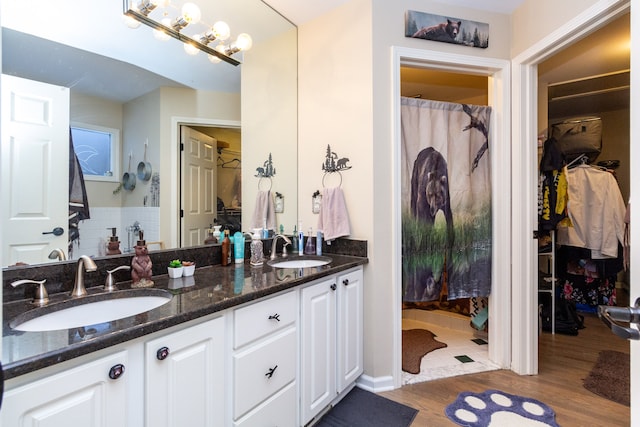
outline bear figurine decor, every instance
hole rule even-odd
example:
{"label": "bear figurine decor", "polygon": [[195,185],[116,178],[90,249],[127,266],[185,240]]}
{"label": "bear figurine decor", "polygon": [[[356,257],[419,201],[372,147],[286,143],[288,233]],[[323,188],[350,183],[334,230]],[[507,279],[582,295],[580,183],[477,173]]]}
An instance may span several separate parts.
{"label": "bear figurine decor", "polygon": [[152,262],[148,254],[148,249],[145,241],[143,238],[143,231],[139,231],[139,239],[136,246],[134,247],[135,255],[132,261],[131,269],[132,283],[132,287],[136,288],[151,287],[155,283],[151,280],[152,274]]}

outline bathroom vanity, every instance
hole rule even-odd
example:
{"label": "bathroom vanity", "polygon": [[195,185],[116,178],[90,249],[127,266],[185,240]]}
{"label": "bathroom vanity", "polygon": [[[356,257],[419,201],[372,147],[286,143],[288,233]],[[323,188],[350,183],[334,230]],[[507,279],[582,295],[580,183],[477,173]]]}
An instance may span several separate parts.
{"label": "bathroom vanity", "polygon": [[3,340],[3,360],[7,379],[1,417],[4,425],[27,425],[46,421],[48,426],[177,426],[192,425],[215,426],[251,426],[258,425],[303,426],[351,389],[363,370],[363,268],[366,258],[331,254],[331,264],[309,268],[274,268],[267,264],[254,268],[248,263],[224,267],[218,265],[199,268],[191,278],[169,279],[166,275],[154,277],[155,288],[166,289],[174,295],[169,302],[155,309],[122,319],[73,329],[42,332],[19,332],[9,327],[9,322],[29,305],[27,300],[4,303]]}

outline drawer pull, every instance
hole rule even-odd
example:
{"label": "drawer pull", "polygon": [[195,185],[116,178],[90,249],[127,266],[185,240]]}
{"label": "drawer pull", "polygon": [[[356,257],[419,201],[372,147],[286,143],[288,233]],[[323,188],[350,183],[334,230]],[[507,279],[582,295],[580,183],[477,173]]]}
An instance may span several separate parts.
{"label": "drawer pull", "polygon": [[331,290],[335,291],[337,289],[337,285],[334,283],[332,283],[330,287],[331,289]]}
{"label": "drawer pull", "polygon": [[109,372],[109,378],[115,380],[119,378],[124,374],[125,368],[123,364],[117,364],[112,367],[111,368]]}
{"label": "drawer pull", "polygon": [[349,284],[349,279],[344,279],[343,281],[343,285],[346,286],[350,285]]}
{"label": "drawer pull", "polygon": [[276,313],[275,315],[271,315],[267,318],[270,320],[275,320],[279,322],[280,320],[280,315]]}
{"label": "drawer pull", "polygon": [[168,347],[164,346],[166,347],[162,347],[157,351],[156,356],[158,360],[165,360],[168,356],[170,352]]}
{"label": "drawer pull", "polygon": [[273,375],[278,366],[277,364],[275,367],[269,369],[269,370],[265,375],[266,377],[270,379]]}

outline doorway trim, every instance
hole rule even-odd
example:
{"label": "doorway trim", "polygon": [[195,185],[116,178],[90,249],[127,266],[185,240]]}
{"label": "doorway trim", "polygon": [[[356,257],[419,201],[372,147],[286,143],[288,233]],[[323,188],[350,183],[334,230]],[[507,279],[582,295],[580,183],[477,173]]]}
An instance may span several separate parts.
{"label": "doorway trim", "polygon": [[[445,71],[488,76],[489,80],[488,88],[489,102],[493,109],[490,128],[492,146],[490,150],[492,193],[496,195],[511,193],[510,104],[511,93],[510,62],[506,60],[437,52],[401,47],[392,47],[392,99],[393,183],[393,207],[392,222],[394,226],[393,234],[401,237],[401,175],[400,66],[435,69]],[[492,197],[492,233],[493,247],[491,272],[492,278],[492,288],[489,307],[489,320],[492,325],[501,325],[489,329],[489,359],[503,368],[511,367],[511,269],[510,265],[511,251],[510,200],[506,197]],[[401,387],[402,344],[401,340],[402,318],[402,257],[401,238],[393,240],[395,258],[392,263],[392,276],[397,286],[394,293],[393,312],[393,344],[394,388]]]}
{"label": "doorway trim", "polygon": [[512,318],[512,371],[522,375],[536,375],[538,371],[538,311],[537,278],[538,274],[537,243],[532,237],[533,230],[537,230],[537,166],[538,102],[538,80],[537,65],[576,41],[623,14],[629,11],[629,0],[608,0],[599,2],[582,13],[516,57],[512,61],[512,83],[513,87],[512,116],[512,181],[512,215],[511,220],[513,232],[512,271],[512,284],[513,312],[518,314]]}
{"label": "doorway trim", "polygon": [[177,178],[171,180],[169,184],[170,188],[169,193],[171,204],[171,208],[169,212],[170,237],[168,241],[170,246],[167,247],[179,247],[179,242],[180,218],[179,214],[180,206],[180,138],[180,126],[204,126],[224,128],[241,128],[241,122],[234,120],[228,120],[204,118],[175,116],[171,118],[171,132],[173,143],[169,146],[170,160],[170,176]]}

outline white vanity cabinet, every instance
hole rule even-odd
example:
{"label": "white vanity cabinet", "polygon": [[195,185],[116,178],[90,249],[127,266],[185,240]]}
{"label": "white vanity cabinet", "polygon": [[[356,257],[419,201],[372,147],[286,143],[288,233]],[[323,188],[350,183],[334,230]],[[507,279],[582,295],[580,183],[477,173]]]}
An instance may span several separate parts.
{"label": "white vanity cabinet", "polygon": [[191,426],[224,426],[225,413],[225,317],[219,317],[145,342],[145,425],[154,427]]}
{"label": "white vanity cabinet", "polygon": [[212,426],[259,427],[268,426],[291,427],[304,426],[353,385],[363,371],[363,274],[361,266],[251,302],[104,349],[8,380],[0,417],[3,426],[30,427],[37,425],[52,427],[82,426],[91,427],[152,427]]}
{"label": "white vanity cabinet", "polygon": [[61,427],[76,426],[91,427],[124,426],[128,425],[129,405],[129,383],[132,377],[127,372],[128,352],[124,350],[115,353],[61,372],[17,387],[6,392],[3,400],[1,416],[3,426],[21,427],[34,426]]}
{"label": "white vanity cabinet", "polygon": [[297,329],[299,308],[298,292],[294,290],[234,310],[233,373],[233,422],[235,426],[295,426],[297,419],[297,405],[298,333]]}
{"label": "white vanity cabinet", "polygon": [[355,382],[363,371],[363,276],[361,267],[336,276],[314,282],[301,290],[301,390],[301,425],[305,425],[317,415],[343,391]]}

